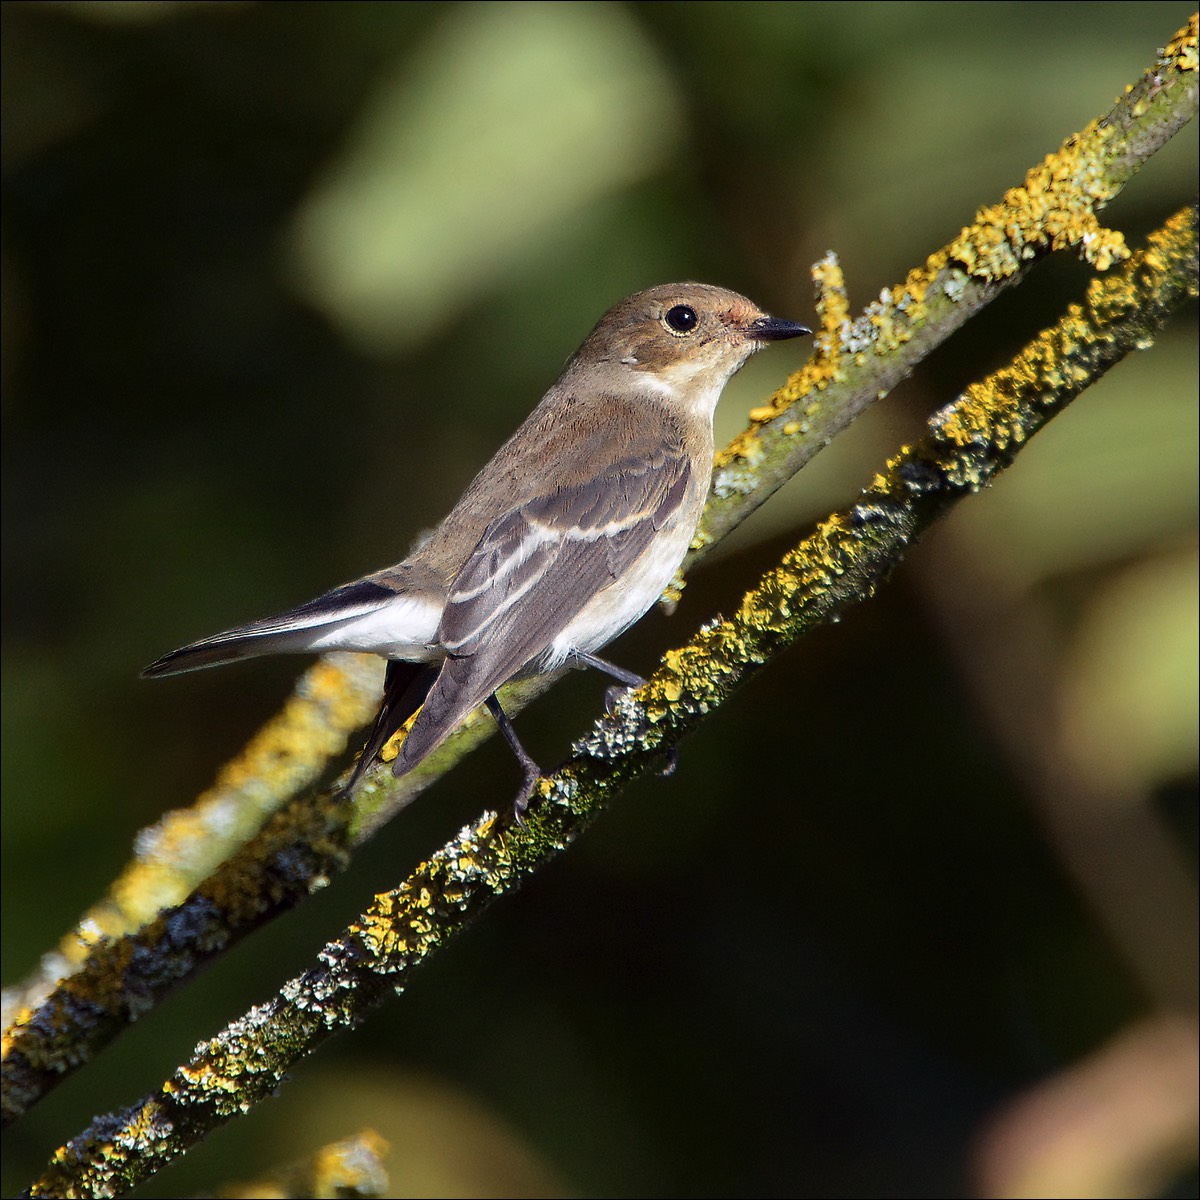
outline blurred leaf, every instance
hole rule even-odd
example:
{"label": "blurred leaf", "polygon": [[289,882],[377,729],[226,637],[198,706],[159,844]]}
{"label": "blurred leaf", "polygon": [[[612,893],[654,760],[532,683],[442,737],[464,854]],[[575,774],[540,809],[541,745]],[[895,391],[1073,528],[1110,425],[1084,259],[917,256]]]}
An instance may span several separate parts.
{"label": "blurred leaf", "polygon": [[1200,561],[1193,546],[1183,553],[1151,559],[1112,579],[1091,602],[1077,634],[1065,685],[1067,697],[1067,734],[1077,763],[1093,777],[1131,780],[1145,788],[1185,775],[1196,763],[1200,649],[1197,613],[1200,608]]}
{"label": "blurred leaf", "polygon": [[310,196],[296,222],[293,241],[297,269],[311,295],[365,347],[379,350],[413,345],[449,314],[512,271],[544,240],[547,225],[564,221],[591,200],[648,174],[669,152],[680,132],[671,81],[617,5],[485,4],[456,5],[416,60],[383,86],[363,113],[343,157]]}

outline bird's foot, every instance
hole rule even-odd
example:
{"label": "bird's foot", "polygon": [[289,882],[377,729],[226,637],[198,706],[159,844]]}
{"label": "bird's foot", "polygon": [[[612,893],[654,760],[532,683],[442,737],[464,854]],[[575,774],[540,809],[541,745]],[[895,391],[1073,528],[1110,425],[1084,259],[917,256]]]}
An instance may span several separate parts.
{"label": "bird's foot", "polygon": [[522,761],[523,775],[521,786],[512,803],[513,817],[517,825],[523,829],[527,828],[524,816],[538,784],[543,777],[540,767],[527,757]]}
{"label": "bird's foot", "polygon": [[611,685],[605,691],[604,705],[606,713],[610,714],[614,713],[621,699],[637,689],[633,686]]}

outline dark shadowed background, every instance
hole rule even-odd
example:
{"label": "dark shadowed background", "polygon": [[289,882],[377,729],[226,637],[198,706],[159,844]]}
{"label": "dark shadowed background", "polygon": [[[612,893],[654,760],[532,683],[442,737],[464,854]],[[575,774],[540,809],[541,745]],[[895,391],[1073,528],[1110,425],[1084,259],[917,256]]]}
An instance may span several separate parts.
{"label": "dark shadowed background", "polygon": [[[1191,11],[1184,5],[659,3],[5,3],[3,26],[3,980],[21,979],[115,876],[141,828],[193,798],[280,703],[302,663],[275,659],[149,684],[136,672],[172,646],[290,605],[403,556],[538,398],[604,308],[637,288],[687,277],[739,289],[779,315],[813,322],[809,262],[835,249],[857,310],[942,243],[1138,77]],[[252,1175],[369,1124],[391,1139],[395,1195],[946,1195],[998,1185],[972,1161],[999,1111],[1163,1012],[1195,1011],[1193,913],[1197,786],[1196,315],[1193,305],[1148,353],[1122,365],[1049,428],[990,491],[959,506],[868,604],[786,655],[685,745],[674,777],[641,783],[571,852],[418,975],[404,997],[302,1066],[277,1100],[211,1139],[141,1193],[172,1196]],[[518,778],[504,747],[489,744],[383,831],[323,895],[257,935],[145,1021],[5,1136],[2,1187],[10,1195],[92,1116],[154,1089],[194,1046],[311,962],[320,945],[481,808],[506,802]],[[740,594],[823,514],[844,506],[935,408],[1008,357],[1083,292],[1089,269],[1059,255],[973,322],[768,505],[695,575],[674,618],[653,613],[610,654],[640,672]],[[1105,214],[1133,244],[1196,193],[1196,135],[1189,126]],[[605,682],[578,674],[517,721],[534,756],[554,764],[599,710]],[[725,393],[719,441],[808,353],[791,344],[758,357]],[[1154,1158],[1151,1190],[1184,1195],[1196,1187],[1188,1147]],[[1059,804],[1054,773],[1022,752],[1051,728],[1072,773],[1073,805]],[[1085,1142],[1072,1163],[1086,1173],[1098,1147]]]}

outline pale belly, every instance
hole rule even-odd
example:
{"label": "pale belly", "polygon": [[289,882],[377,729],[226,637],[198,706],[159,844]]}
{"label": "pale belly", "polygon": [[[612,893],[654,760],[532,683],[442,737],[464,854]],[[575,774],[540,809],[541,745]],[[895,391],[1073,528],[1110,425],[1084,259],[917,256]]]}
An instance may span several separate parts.
{"label": "pale belly", "polygon": [[595,652],[617,637],[645,614],[659,598],[670,582],[688,550],[699,512],[677,521],[672,529],[661,532],[651,550],[619,578],[598,593],[551,642],[539,665],[545,670],[551,670],[565,662],[574,651]]}

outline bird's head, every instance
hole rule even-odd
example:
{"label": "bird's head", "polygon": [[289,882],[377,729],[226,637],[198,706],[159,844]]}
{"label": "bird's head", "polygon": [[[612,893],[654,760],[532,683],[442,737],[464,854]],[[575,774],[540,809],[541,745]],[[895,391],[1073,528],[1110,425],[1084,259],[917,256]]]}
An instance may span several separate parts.
{"label": "bird's head", "polygon": [[726,289],[698,283],[677,283],[657,286],[635,294],[617,304],[601,318],[575,356],[571,368],[621,376],[676,402],[711,413],[726,382],[754,352],[769,342],[790,339],[812,332],[805,326],[768,315],[746,297]]}

